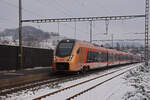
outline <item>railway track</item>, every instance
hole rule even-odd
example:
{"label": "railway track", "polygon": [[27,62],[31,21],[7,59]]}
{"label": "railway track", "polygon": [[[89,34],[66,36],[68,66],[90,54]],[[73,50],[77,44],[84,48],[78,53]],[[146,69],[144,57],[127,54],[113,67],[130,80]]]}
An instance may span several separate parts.
{"label": "railway track", "polygon": [[71,75],[67,76],[69,75],[65,76],[67,75],[61,75],[63,74],[56,76],[58,77],[50,76],[53,78],[47,79],[42,80],[29,83],[24,84],[20,84],[19,86],[8,87],[6,88],[0,89],[0,96],[5,96],[9,94],[15,93],[19,91],[25,90],[36,87],[39,86],[37,87],[41,86],[42,88],[42,85],[51,84],[58,82],[59,84],[59,82],[62,83],[66,81],[69,81],[78,79],[89,75],[94,74],[98,72],[98,73],[102,70],[98,70],[93,72],[92,71],[87,73],[86,75]]}
{"label": "railway track", "polygon": [[29,83],[21,84],[16,86],[8,87],[0,89],[0,96],[6,96],[4,95],[15,93],[19,91],[28,89],[38,86],[42,86],[43,85],[52,83],[57,82],[61,82],[74,80],[82,77],[90,75],[92,72],[89,72],[85,75],[68,75],[70,76],[62,74],[58,75],[57,74],[55,78],[55,76],[50,76],[53,78],[48,79],[50,78],[47,79],[36,81]]}
{"label": "railway track", "polygon": [[[80,95],[84,94],[85,93],[127,72],[130,70],[136,67],[132,67],[131,69],[130,66],[126,68],[121,68],[114,71],[109,72],[95,77],[66,87],[53,92],[51,92],[45,95],[43,95],[32,100],[40,100],[44,98],[52,99],[53,100],[53,99],[56,99],[57,97],[62,96],[62,98],[60,97],[62,100],[64,100],[62,99],[63,98],[67,100],[70,100]],[[111,76],[111,77],[105,79],[105,77],[107,77],[107,76]],[[98,81],[98,80],[103,78],[103,81]],[[87,86],[91,86],[87,88],[83,88]],[[77,91],[76,93],[73,93],[74,92]],[[113,74],[115,74],[114,76]],[[111,75],[113,75],[112,77]],[[78,91],[79,89],[80,91]],[[67,95],[66,97],[65,95]],[[93,85],[93,84],[95,84]],[[137,66],[136,66],[137,67]],[[91,84],[92,84],[92,85]],[[65,98],[64,98],[65,97]]]}
{"label": "railway track", "polygon": [[[58,77],[54,77],[50,79],[46,79],[42,80],[29,83],[23,84],[17,85],[19,86],[8,87],[0,90],[0,96],[3,96],[9,94],[15,93],[15,92],[23,90],[32,88],[38,86],[40,86],[46,84],[56,82],[63,80],[67,78],[67,79],[71,79],[73,77],[71,76],[56,76]],[[76,77],[75,75],[74,78]]]}

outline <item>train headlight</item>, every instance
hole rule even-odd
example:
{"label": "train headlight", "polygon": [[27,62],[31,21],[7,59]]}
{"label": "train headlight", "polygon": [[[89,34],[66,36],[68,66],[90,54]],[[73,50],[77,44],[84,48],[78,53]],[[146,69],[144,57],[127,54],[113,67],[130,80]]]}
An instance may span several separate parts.
{"label": "train headlight", "polygon": [[71,61],[73,57],[73,56],[72,54],[69,58],[69,61]]}

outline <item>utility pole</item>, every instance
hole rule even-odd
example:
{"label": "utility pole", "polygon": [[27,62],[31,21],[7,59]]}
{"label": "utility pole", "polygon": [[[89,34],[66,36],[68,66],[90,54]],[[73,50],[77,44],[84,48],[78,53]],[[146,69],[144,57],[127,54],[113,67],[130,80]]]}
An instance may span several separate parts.
{"label": "utility pole", "polygon": [[146,4],[145,13],[145,58],[144,56],[145,60],[145,65],[148,66],[149,55],[148,50],[149,52],[148,41],[149,37],[148,39],[149,33],[149,0],[146,0]]}
{"label": "utility pole", "polygon": [[92,21],[90,21],[90,43],[92,43]]}
{"label": "utility pole", "polygon": [[22,2],[23,1],[19,0],[19,30],[18,28],[19,36],[19,42],[18,55],[18,66],[20,70],[23,70],[23,54],[22,41]]}
{"label": "utility pole", "polygon": [[59,22],[57,23],[58,25],[58,35],[59,33],[59,29],[60,31],[59,26]]}
{"label": "utility pole", "polygon": [[113,33],[111,37],[112,39],[112,50],[113,48]]}
{"label": "utility pole", "polygon": [[109,20],[106,19],[105,21],[106,27],[106,34],[104,35],[108,35],[108,32]]}

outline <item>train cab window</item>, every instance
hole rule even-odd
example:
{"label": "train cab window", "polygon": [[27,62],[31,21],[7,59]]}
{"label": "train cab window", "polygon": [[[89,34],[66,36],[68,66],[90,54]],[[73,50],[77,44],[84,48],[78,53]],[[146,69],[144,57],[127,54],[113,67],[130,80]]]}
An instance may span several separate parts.
{"label": "train cab window", "polygon": [[75,43],[73,42],[60,42],[57,47],[56,50],[56,56],[63,57],[70,56],[71,54]]}
{"label": "train cab window", "polygon": [[80,52],[80,48],[78,48],[77,53],[78,55]]}

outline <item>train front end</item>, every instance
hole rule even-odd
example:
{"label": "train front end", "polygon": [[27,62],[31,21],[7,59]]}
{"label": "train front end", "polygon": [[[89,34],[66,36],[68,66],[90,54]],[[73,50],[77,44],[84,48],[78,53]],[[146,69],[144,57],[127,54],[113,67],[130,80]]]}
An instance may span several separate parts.
{"label": "train front end", "polygon": [[73,65],[73,61],[74,63],[73,58],[73,51],[75,46],[76,40],[70,39],[67,39],[60,41],[58,44],[54,53],[54,58],[53,67],[53,71],[57,72],[59,71],[60,73],[60,71],[64,72],[69,71],[73,71],[73,69],[71,68]]}

